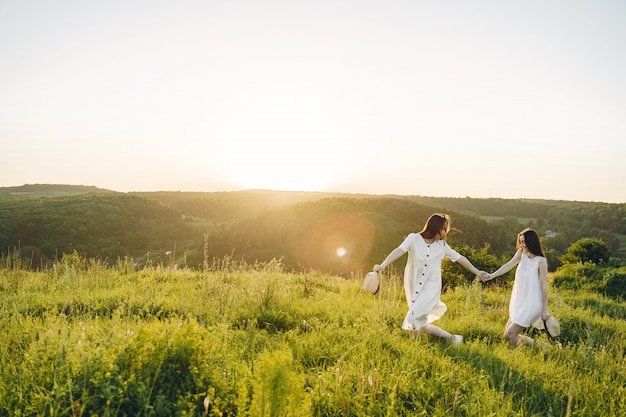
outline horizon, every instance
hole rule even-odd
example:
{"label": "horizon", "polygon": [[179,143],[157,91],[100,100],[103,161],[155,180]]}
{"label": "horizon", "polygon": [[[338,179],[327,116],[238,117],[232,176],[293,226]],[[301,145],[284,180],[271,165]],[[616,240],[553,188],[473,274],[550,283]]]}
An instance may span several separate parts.
{"label": "horizon", "polygon": [[566,1],[474,4],[455,0],[441,4],[419,0],[391,2],[308,2],[236,0],[229,2],[191,0],[181,3],[138,0],[131,2],[26,2],[11,0],[0,2],[0,141],[4,156],[0,169],[0,186],[40,183],[87,184],[120,192],[170,190],[209,192],[258,189],[380,195],[412,195],[458,198],[534,199],[626,203],[626,55],[626,2],[603,0],[591,4]]}
{"label": "horizon", "polygon": [[0,185],[0,189],[7,188],[15,188],[45,186],[53,187],[57,186],[64,187],[78,187],[95,188],[99,190],[126,194],[133,193],[157,193],[161,192],[166,193],[226,193],[249,192],[265,192],[288,193],[335,194],[362,195],[382,197],[392,197],[396,196],[407,197],[414,197],[450,199],[492,199],[515,200],[535,200],[589,203],[616,204],[626,204],[626,202],[616,202],[585,200],[572,200],[524,197],[512,197],[508,198],[498,197],[487,197],[457,196],[410,194],[387,193],[383,194],[377,193],[332,191],[296,190],[262,189],[258,188],[254,189],[209,190],[191,190],[169,189],[157,189],[149,190],[131,189],[123,191],[94,185],[80,184],[38,183],[30,183],[18,185]]}

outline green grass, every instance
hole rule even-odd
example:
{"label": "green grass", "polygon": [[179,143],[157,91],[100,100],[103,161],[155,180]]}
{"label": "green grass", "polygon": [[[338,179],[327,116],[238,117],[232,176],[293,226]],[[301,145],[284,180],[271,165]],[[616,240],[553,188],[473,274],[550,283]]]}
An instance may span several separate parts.
{"label": "green grass", "polygon": [[399,329],[406,310],[399,276],[385,276],[381,297],[377,300],[361,290],[361,276],[348,279],[313,273],[303,274],[286,273],[278,262],[255,265],[236,265],[227,259],[214,263],[208,272],[157,267],[134,272],[125,261],[110,269],[98,263],[67,258],[48,272],[29,272],[7,264],[0,272],[0,416],[174,416],[178,415],[257,416],[618,416],[626,407],[626,326],[624,315],[626,304],[595,294],[551,290],[551,312],[560,319],[563,331],[558,341],[549,342],[543,334],[534,334],[544,347],[509,348],[501,336],[507,318],[509,289],[483,288],[479,282],[443,293],[449,311],[437,324],[451,332],[465,335],[465,343],[457,347],[427,336],[416,338]]}

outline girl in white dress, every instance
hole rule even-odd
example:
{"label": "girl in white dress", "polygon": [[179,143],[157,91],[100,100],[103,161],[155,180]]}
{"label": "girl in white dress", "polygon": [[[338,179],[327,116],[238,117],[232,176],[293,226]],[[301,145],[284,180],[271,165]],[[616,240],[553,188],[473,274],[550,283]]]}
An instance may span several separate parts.
{"label": "girl in white dress", "polygon": [[407,252],[409,253],[404,273],[404,287],[409,310],[402,325],[403,330],[418,331],[446,339],[455,344],[461,344],[463,339],[461,335],[454,335],[430,323],[440,318],[445,312],[447,307],[440,299],[442,285],[441,264],[444,257],[457,262],[476,275],[487,274],[475,268],[466,258],[455,251],[447,244],[445,240],[451,227],[451,221],[449,215],[436,213],[430,216],[421,232],[409,234],[401,244],[389,254],[381,264],[373,267],[373,271],[380,272]]}
{"label": "girl in white dress", "polygon": [[548,271],[547,262],[537,233],[531,229],[526,229],[518,234],[516,245],[517,251],[511,260],[492,273],[482,275],[480,280],[487,281],[504,274],[517,265],[511,299],[509,306],[509,319],[505,328],[504,337],[514,347],[522,344],[533,345],[534,339],[520,334],[523,329],[528,327],[538,319],[546,320],[549,318],[547,280]]}

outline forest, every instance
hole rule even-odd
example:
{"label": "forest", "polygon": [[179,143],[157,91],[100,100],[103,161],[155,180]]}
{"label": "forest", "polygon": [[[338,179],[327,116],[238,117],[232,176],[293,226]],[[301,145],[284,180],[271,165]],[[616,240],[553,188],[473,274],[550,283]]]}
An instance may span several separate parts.
{"label": "forest", "polygon": [[599,239],[607,245],[610,258],[626,259],[626,204],[566,201],[514,199],[439,198],[435,197],[270,191],[258,190],[227,192],[142,192],[122,193],[86,186],[40,184],[0,188],[0,252],[4,254],[16,248],[24,258],[30,259],[33,269],[42,268],[75,251],[82,257],[98,259],[110,263],[126,258],[132,259],[137,266],[158,263],[201,269],[207,260],[231,256],[247,262],[265,262],[278,258],[286,268],[299,271],[314,270],[341,275],[358,273],[381,261],[408,233],[420,230],[428,216],[434,212],[445,212],[451,215],[453,230],[448,239],[449,243],[473,261],[495,265],[513,254],[516,234],[527,226],[540,233],[552,272],[561,265],[561,259],[573,243],[583,238]]}

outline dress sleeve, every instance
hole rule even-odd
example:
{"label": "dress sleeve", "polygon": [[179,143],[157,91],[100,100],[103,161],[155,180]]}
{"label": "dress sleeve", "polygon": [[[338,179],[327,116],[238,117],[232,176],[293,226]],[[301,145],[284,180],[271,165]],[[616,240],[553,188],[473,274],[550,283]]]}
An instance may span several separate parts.
{"label": "dress sleeve", "polygon": [[414,233],[410,233],[405,239],[399,246],[400,249],[404,250],[404,252],[408,252],[413,244],[414,238]]}
{"label": "dress sleeve", "polygon": [[449,258],[451,261],[455,262],[459,259],[460,259],[462,255],[457,252],[450,247],[447,243],[448,242],[444,242],[445,246],[445,252],[444,257]]}

